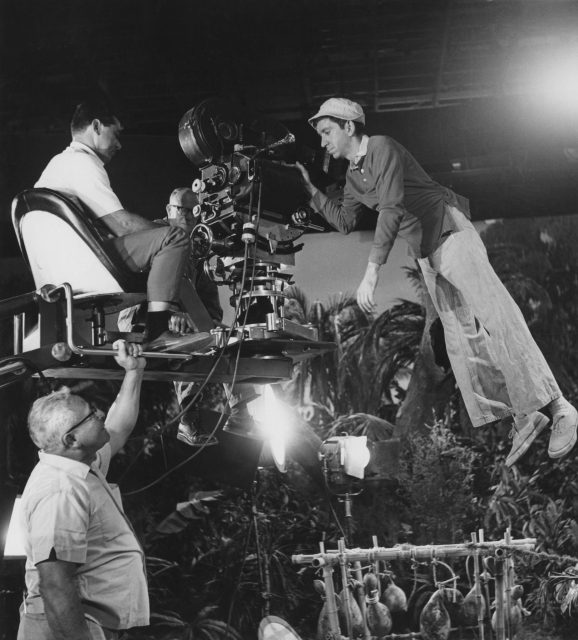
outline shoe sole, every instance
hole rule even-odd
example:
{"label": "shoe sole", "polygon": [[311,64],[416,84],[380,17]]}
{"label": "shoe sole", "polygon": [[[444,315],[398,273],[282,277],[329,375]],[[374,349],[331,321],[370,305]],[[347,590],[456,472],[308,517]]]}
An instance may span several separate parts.
{"label": "shoe sole", "polygon": [[154,346],[144,345],[144,351],[150,351],[156,353],[180,353],[201,354],[205,353],[215,346],[215,340],[214,336],[210,336],[206,337],[203,337],[195,341],[191,341],[184,344],[176,345],[170,345]]}
{"label": "shoe sole", "polygon": [[527,451],[537,437],[546,427],[550,423],[550,419],[543,414],[541,414],[538,422],[534,422],[534,428],[516,451],[510,453],[507,458],[505,463],[507,467],[510,467],[518,461]]}
{"label": "shoe sole", "polygon": [[578,437],[577,430],[575,425],[574,433],[572,438],[566,446],[558,451],[552,451],[549,447],[548,454],[551,459],[558,459],[563,457],[569,453],[575,445],[577,441]]}

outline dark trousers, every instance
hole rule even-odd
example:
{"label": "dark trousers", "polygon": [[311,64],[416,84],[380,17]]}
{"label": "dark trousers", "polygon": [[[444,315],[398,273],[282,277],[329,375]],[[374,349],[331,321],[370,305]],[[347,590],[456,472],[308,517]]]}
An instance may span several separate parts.
{"label": "dark trousers", "polygon": [[181,228],[169,226],[159,225],[158,228],[145,230],[129,234],[109,241],[132,272],[138,273],[143,272],[148,272],[147,291],[147,300],[157,302],[177,302],[180,284],[187,262],[189,250],[189,240],[187,235]]}

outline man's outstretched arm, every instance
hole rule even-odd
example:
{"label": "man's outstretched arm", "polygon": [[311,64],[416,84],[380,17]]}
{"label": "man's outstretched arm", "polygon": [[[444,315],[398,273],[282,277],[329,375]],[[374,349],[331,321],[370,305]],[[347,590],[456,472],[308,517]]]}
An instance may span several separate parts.
{"label": "man's outstretched arm", "polygon": [[106,417],[105,426],[110,435],[110,441],[111,451],[113,456],[124,446],[137,421],[139,409],[141,388],[144,369],[146,362],[144,358],[140,356],[142,349],[141,345],[133,344],[120,340],[114,343],[113,347],[119,351],[115,359],[119,365],[125,369],[125,375],[119,392]]}
{"label": "man's outstretched arm", "polygon": [[[338,231],[344,234],[348,234],[356,228],[360,218],[365,210],[364,206],[349,195],[345,189],[343,203],[340,204],[329,198],[312,184],[308,170],[300,163],[296,161],[295,166],[301,173],[304,185],[306,189],[311,197],[310,202],[311,206],[320,214]],[[299,218],[294,220],[299,223]]]}

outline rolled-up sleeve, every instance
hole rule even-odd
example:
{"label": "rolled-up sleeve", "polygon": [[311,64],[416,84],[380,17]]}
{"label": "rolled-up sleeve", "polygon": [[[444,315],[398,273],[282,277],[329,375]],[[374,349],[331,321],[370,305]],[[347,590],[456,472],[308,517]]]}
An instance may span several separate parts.
{"label": "rolled-up sleeve", "polygon": [[386,262],[395,240],[402,220],[406,212],[404,205],[404,179],[403,162],[398,150],[385,138],[382,143],[372,151],[366,162],[371,177],[375,182],[375,186],[378,202],[377,208],[379,212],[373,244],[369,256],[369,261],[381,265]]}

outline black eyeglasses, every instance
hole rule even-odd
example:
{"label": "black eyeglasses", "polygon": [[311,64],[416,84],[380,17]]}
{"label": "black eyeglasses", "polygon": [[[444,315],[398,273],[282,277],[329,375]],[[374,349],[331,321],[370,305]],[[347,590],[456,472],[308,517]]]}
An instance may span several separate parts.
{"label": "black eyeglasses", "polygon": [[66,431],[64,433],[62,436],[63,437],[65,436],[73,430],[77,428],[83,424],[87,421],[93,416],[97,414],[98,410],[90,405],[88,406],[91,410],[87,415],[78,422],[72,426]]}
{"label": "black eyeglasses", "polygon": [[170,206],[175,208],[181,213],[185,215],[193,215],[193,209],[189,207],[185,207],[180,205],[170,204]]}

